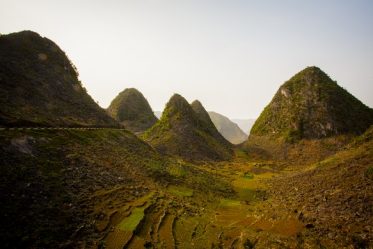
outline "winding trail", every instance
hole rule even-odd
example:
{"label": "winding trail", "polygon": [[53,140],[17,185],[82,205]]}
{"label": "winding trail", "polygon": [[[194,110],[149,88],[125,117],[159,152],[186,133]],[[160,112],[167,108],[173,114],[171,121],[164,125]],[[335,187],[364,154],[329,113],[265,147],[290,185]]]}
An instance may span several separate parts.
{"label": "winding trail", "polygon": [[0,131],[14,131],[33,130],[121,130],[128,131],[124,128],[106,127],[0,127]]}

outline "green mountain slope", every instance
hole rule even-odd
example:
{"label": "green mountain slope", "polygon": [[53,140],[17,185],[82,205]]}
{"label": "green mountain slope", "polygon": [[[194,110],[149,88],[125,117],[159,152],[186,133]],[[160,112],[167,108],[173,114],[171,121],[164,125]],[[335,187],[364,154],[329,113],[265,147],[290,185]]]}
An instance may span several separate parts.
{"label": "green mountain slope", "polygon": [[309,139],[321,138],[335,135],[351,133],[354,134],[360,134],[366,130],[373,122],[373,111],[341,87],[327,75],[317,67],[308,67],[294,76],[280,87],[272,100],[259,117],[252,128],[251,135],[256,136],[268,136],[274,138],[278,138],[288,141],[292,141],[304,138]]}
{"label": "green mountain slope", "polygon": [[226,160],[232,158],[232,152],[231,145],[218,132],[211,122],[206,121],[202,116],[206,116],[202,112],[197,114],[189,104],[182,96],[175,94],[171,98],[167,104],[160,120],[149,130],[145,132],[143,138],[147,141],[162,153],[180,156],[186,160],[195,161],[211,161]]}
{"label": "green mountain slope", "polygon": [[210,111],[208,113],[212,121],[218,130],[224,137],[226,139],[232,143],[234,144],[238,144],[244,142],[248,137],[248,135],[241,130],[237,124],[233,122],[228,118],[218,113]]}
{"label": "green mountain slope", "polygon": [[116,97],[111,103],[107,110],[110,116],[117,120],[122,124],[129,130],[133,132],[142,132],[149,128],[156,123],[157,119],[152,110],[148,102],[142,94],[136,89],[132,88],[128,88],[120,93]]}
{"label": "green mountain slope", "polygon": [[55,43],[48,39],[40,36],[36,33],[29,31],[9,34],[10,35],[0,35],[0,126],[118,126],[118,123],[108,116],[105,111],[96,104],[93,99],[89,96],[79,80],[77,71],[66,55]]}

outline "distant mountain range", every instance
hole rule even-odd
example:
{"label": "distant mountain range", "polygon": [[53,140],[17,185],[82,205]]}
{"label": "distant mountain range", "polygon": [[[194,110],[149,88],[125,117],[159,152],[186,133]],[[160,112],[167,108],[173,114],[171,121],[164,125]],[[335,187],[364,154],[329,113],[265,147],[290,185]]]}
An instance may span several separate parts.
{"label": "distant mountain range", "polygon": [[[248,137],[248,136],[237,123],[233,122],[228,118],[218,113],[210,111],[211,112],[208,112],[210,118],[214,125],[223,137],[233,144],[238,144],[244,142]],[[240,122],[242,126],[242,123],[244,128],[251,127],[255,120],[248,120],[240,119]],[[156,117],[160,118],[162,116],[162,112],[160,111],[155,111],[154,113]]]}
{"label": "distant mountain range", "polygon": [[235,123],[248,135],[250,134],[250,131],[256,120],[257,119],[230,119]]}
{"label": "distant mountain range", "polygon": [[208,112],[212,121],[220,133],[229,141],[234,144],[238,144],[244,142],[248,137],[248,135],[242,131],[238,125],[230,120],[230,119],[218,113],[210,111],[211,112]]}

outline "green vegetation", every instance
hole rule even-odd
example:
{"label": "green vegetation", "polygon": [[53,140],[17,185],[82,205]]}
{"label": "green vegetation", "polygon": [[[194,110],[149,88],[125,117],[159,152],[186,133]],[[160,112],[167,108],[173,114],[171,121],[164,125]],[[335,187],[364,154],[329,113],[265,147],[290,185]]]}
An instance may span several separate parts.
{"label": "green vegetation", "polygon": [[331,79],[322,71],[316,67],[308,67],[294,76],[282,85],[270,103],[261,114],[255,123],[250,133],[255,136],[268,136],[276,138],[281,138],[287,142],[292,143],[304,138],[309,139],[319,138],[349,133],[360,134],[364,132],[373,122],[373,110],[366,106]]}
{"label": "green vegetation", "polygon": [[233,207],[238,206],[240,205],[240,201],[231,199],[222,199],[220,202],[220,206],[223,207]]}
{"label": "green vegetation", "polygon": [[186,176],[186,169],[185,171],[184,167],[182,163],[176,163],[178,164],[173,163],[168,165],[168,171],[170,174],[171,175],[175,177],[182,177]]}
{"label": "green vegetation", "polygon": [[265,200],[266,196],[266,192],[264,190],[256,189],[255,189],[244,188],[240,189],[238,194],[241,201],[252,202],[260,200]]}
{"label": "green vegetation", "polygon": [[180,186],[170,186],[168,189],[169,192],[178,196],[183,197],[189,197],[193,196],[193,191],[192,189]]}
{"label": "green vegetation", "polygon": [[[194,101],[191,106],[181,95],[174,95],[167,105],[162,117],[157,123],[145,98],[136,89],[126,89],[113,101],[109,111],[117,119],[136,132],[149,128],[142,136],[151,146],[132,133],[121,129],[84,130],[66,129],[0,129],[0,211],[2,248],[246,248],[369,248],[372,244],[371,226],[373,219],[371,205],[373,198],[373,126],[359,137],[353,136],[363,131],[372,121],[371,111],[333,81],[317,67],[311,67],[304,70],[284,84],[254,126],[249,149],[234,147],[219,133],[200,101]],[[76,69],[62,51],[52,42],[32,32],[22,32],[0,37],[0,95],[3,107],[0,112],[1,126],[45,125],[68,126],[114,126],[119,125],[94,103],[81,86]]]}
{"label": "green vegetation", "polygon": [[144,217],[144,212],[145,208],[143,207],[139,207],[141,208],[136,208],[132,210],[131,215],[123,220],[118,226],[118,228],[124,231],[129,231],[133,232],[137,227],[141,221]]}
{"label": "green vegetation", "polygon": [[25,31],[21,32],[0,36],[0,77],[1,81],[0,94],[0,103],[1,107],[0,118],[0,126],[94,126],[98,127],[119,126],[119,124],[106,114],[87,93],[78,78],[78,74],[76,69],[63,51],[54,43],[49,39],[40,37],[38,34],[30,31]]}
{"label": "green vegetation", "polygon": [[151,144],[161,153],[180,157],[185,160],[194,162],[227,160],[231,159],[233,155],[233,151],[230,143],[224,139],[220,133],[216,129],[209,117],[207,113],[199,102],[194,102],[195,110],[198,106],[198,113],[196,113],[186,100],[182,96],[175,94],[168,102],[160,120],[152,127],[143,134],[143,139]]}
{"label": "green vegetation", "polygon": [[[0,186],[4,192],[0,196],[0,211],[4,225],[0,228],[0,232],[7,243],[3,243],[3,248],[22,248],[32,245],[37,248],[55,248],[69,240],[78,241],[70,236],[79,228],[84,230],[77,238],[84,238],[89,241],[96,237],[103,236],[105,229],[110,221],[109,217],[118,224],[124,221],[127,204],[133,202],[134,207],[143,207],[142,203],[148,201],[157,202],[163,198],[159,193],[154,197],[148,196],[149,192],[159,192],[163,184],[174,186],[181,184],[186,187],[170,188],[169,194],[178,197],[190,197],[195,195],[195,188],[207,195],[221,196],[231,192],[228,182],[195,167],[192,163],[187,164],[180,160],[161,156],[148,145],[129,132],[115,129],[97,130],[2,130],[0,136],[0,156],[1,160],[0,179]],[[94,220],[98,226],[97,231],[89,227],[80,228],[84,224],[93,224]],[[137,211],[130,224],[139,218]],[[28,212],[24,211],[24,206],[28,206]]]}
{"label": "green vegetation", "polygon": [[[276,241],[282,245],[293,245],[300,236],[308,245],[315,246],[314,238],[322,237],[325,243],[337,244],[342,248],[349,244],[349,240],[331,239],[322,233],[326,228],[335,233],[342,233],[336,225],[347,221],[353,231],[363,232],[365,226],[371,222],[369,211],[362,208],[371,195],[366,187],[371,181],[366,172],[370,172],[372,156],[372,141],[371,130],[353,141],[346,149],[325,160],[325,167],[309,167],[305,165],[293,172],[290,168],[281,171],[281,178],[272,178],[274,169],[282,169],[276,162],[264,161],[247,161],[251,158],[240,157],[239,161],[207,163],[203,165],[186,163],[179,159],[161,157],[146,144],[129,132],[118,130],[65,130],[57,131],[27,130],[23,131],[2,131],[0,156],[3,160],[1,172],[1,187],[10,195],[0,196],[2,204],[0,211],[6,224],[1,231],[10,244],[4,244],[4,248],[29,246],[55,248],[70,240],[74,248],[82,240],[92,243],[104,245],[108,248],[142,248],[144,244],[155,245],[162,239],[172,248],[176,245],[185,248],[181,242],[194,243],[197,248],[220,243],[229,248],[232,243],[243,246],[243,241],[256,241],[255,248],[268,248]],[[300,214],[298,202],[309,209],[307,215],[315,215],[315,202],[330,213],[335,209],[347,219],[342,221],[335,217],[327,216],[327,212],[313,216],[308,221]],[[357,211],[364,220],[352,219]],[[30,212],[22,212],[24,205],[30,206]],[[312,229],[315,218],[320,229]],[[80,228],[83,224],[94,224],[94,227]],[[344,201],[351,198],[356,207]],[[79,228],[80,233],[72,235]],[[21,196],[28,192],[27,198]],[[18,240],[20,234],[23,239]]]}
{"label": "green vegetation", "polygon": [[244,178],[249,179],[253,179],[254,178],[254,174],[253,174],[249,172],[245,172],[244,174]]}
{"label": "green vegetation", "polygon": [[120,93],[116,97],[111,103],[107,110],[111,117],[112,117],[121,123],[129,130],[133,132],[142,132],[149,128],[156,123],[157,119],[154,114],[149,104],[143,95],[136,89],[132,88],[128,88]]}
{"label": "green vegetation", "polygon": [[[167,163],[147,145],[131,133],[121,130],[60,130],[29,130],[24,131],[2,131],[0,135],[0,161],[2,166],[0,170],[0,185],[5,194],[0,195],[1,204],[0,208],[3,224],[0,229],[3,239],[8,242],[2,244],[3,248],[22,248],[32,245],[37,248],[56,248],[60,244],[66,242],[74,231],[79,228],[82,224],[92,222],[95,214],[90,211],[90,206],[99,205],[110,206],[105,197],[99,198],[91,198],[96,191],[111,190],[119,186],[132,187],[141,185],[140,181],[149,176],[155,176],[164,175],[167,180],[167,173],[160,167],[155,169],[153,165]],[[127,192],[119,196],[121,201],[126,201],[137,192],[144,191],[143,187],[138,187],[137,191]],[[25,206],[29,207],[25,213]]]}
{"label": "green vegetation", "polygon": [[372,165],[370,166],[366,169],[365,173],[364,173],[367,178],[371,180],[373,180],[373,167]]}

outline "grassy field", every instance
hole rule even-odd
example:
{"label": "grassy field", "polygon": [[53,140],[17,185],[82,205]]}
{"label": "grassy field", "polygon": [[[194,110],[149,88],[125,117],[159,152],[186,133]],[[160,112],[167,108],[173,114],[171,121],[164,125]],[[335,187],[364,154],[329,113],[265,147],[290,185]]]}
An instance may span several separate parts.
{"label": "grassy field", "polygon": [[133,232],[137,227],[141,221],[144,217],[144,209],[146,208],[136,208],[132,210],[131,215],[123,220],[118,226],[119,229],[125,231],[129,231]]}
{"label": "grassy field", "polygon": [[168,189],[169,192],[175,195],[182,197],[192,197],[193,195],[193,191],[192,189],[180,186],[170,186]]}

